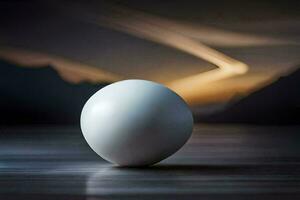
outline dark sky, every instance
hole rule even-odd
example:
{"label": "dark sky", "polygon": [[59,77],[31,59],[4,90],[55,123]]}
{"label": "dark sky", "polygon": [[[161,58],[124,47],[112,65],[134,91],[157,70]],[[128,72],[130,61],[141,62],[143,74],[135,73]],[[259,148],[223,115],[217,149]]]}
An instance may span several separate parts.
{"label": "dark sky", "polygon": [[[170,20],[178,24],[184,24],[188,29],[180,28],[185,34],[192,34],[200,41],[216,49],[249,65],[250,71],[245,75],[222,80],[222,85],[227,85],[231,94],[227,98],[237,92],[247,91],[256,85],[291,68],[300,62],[299,54],[300,46],[300,1],[219,1],[215,0],[205,1],[144,1],[138,0],[120,1],[23,1],[9,0],[0,2],[0,47],[13,47],[58,56],[87,64],[122,76],[126,78],[143,78],[165,83],[210,70],[216,68],[213,64],[184,52],[166,45],[109,28],[105,24],[97,25],[93,21],[94,16],[108,16],[112,13],[116,15],[115,7],[129,9]],[[120,16],[126,20],[126,15]],[[267,40],[267,43],[261,42]]]}

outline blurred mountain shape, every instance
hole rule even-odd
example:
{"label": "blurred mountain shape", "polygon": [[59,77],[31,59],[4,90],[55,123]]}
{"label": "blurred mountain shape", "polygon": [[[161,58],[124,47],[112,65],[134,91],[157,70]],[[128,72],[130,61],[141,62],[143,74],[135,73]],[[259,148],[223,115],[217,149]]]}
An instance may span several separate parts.
{"label": "blurred mountain shape", "polygon": [[235,102],[230,103],[222,110],[211,114],[203,115],[195,113],[195,122],[216,123],[235,123],[256,124],[265,125],[269,124],[274,125],[283,125],[300,124],[300,66],[298,66],[297,70],[284,77],[281,77],[274,82],[262,88]]}
{"label": "blurred mountain shape", "polygon": [[38,68],[24,68],[5,61],[0,60],[0,90],[1,94],[0,103],[0,113],[1,111],[0,122],[0,126],[13,125],[53,124],[62,125],[79,124],[80,114],[82,107],[89,97],[108,83],[95,84],[85,83],[72,84],[63,80],[55,70],[50,66],[46,66]]}

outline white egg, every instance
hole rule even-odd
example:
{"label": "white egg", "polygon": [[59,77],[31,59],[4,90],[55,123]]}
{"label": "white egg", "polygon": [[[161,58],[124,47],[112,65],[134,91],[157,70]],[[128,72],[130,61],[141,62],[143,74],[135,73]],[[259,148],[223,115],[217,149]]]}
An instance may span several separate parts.
{"label": "white egg", "polygon": [[154,164],[168,157],[177,151],[184,145],[191,135],[193,127],[193,119],[192,114],[184,100],[171,90],[160,84],[154,82],[142,80],[126,80],[111,84],[101,89],[92,96],[86,103],[83,108],[81,115],[81,128],[86,141],[97,154],[109,162],[122,166],[144,166]]}

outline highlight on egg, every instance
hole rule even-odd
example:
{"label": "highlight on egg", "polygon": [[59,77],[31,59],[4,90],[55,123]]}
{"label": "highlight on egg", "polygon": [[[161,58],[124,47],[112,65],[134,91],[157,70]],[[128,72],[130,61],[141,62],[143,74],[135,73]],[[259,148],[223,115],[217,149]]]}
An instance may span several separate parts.
{"label": "highlight on egg", "polygon": [[172,155],[184,145],[190,137],[193,129],[193,116],[188,106],[183,99],[174,92],[163,85],[154,82],[143,80],[124,80],[109,85],[101,89],[89,98],[82,110],[80,122],[83,135],[90,147],[100,156],[104,159],[119,166],[143,166],[152,165]]}

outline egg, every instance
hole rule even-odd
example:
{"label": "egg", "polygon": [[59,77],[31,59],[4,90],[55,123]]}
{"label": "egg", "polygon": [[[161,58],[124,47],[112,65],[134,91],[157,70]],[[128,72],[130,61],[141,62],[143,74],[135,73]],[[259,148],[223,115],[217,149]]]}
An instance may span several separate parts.
{"label": "egg", "polygon": [[143,80],[124,80],[109,85],[101,89],[91,96],[85,104],[82,111],[80,120],[82,133],[89,146],[100,156],[104,159],[119,166],[145,166],[152,165],[168,157],[173,154],[185,144],[191,135],[193,127],[193,116],[188,106],[183,99],[174,92],[163,85],[154,82]]}

